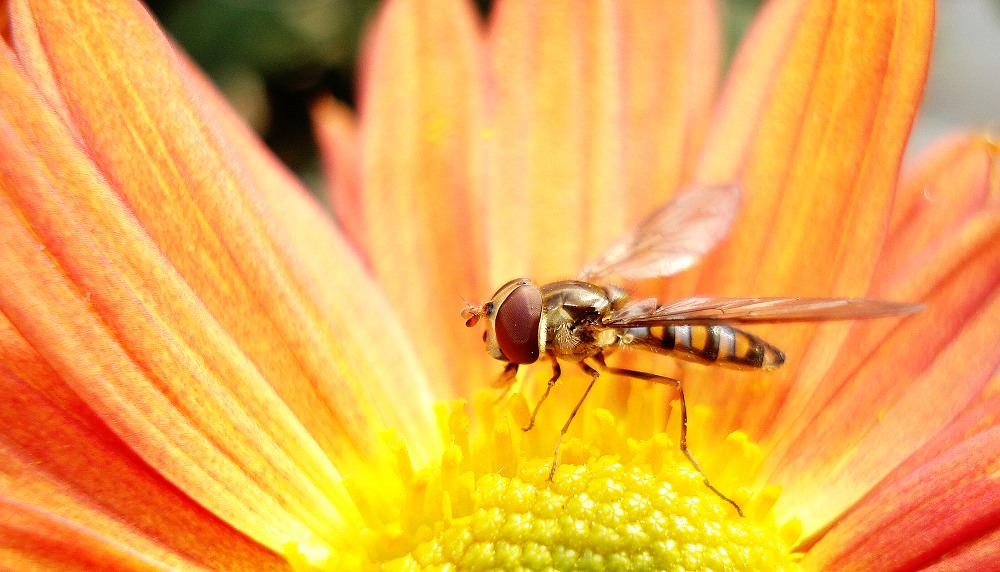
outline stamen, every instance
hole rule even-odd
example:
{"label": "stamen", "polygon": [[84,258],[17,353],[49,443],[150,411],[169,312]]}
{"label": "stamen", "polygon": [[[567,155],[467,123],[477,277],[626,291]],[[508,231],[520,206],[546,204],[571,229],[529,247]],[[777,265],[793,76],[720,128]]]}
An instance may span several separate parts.
{"label": "stamen", "polygon": [[[542,411],[532,432],[521,432],[522,417],[530,416],[525,399],[517,393],[498,407],[491,392],[483,391],[474,397],[475,425],[471,423],[463,402],[441,403],[435,408],[444,452],[436,466],[414,468],[404,445],[392,431],[383,435],[386,462],[377,477],[349,478],[344,481],[365,523],[356,553],[305,557],[292,546],[288,552],[296,570],[340,570],[345,562],[390,569],[418,569],[444,566],[496,568],[521,567],[528,569],[619,565],[626,568],[744,568],[797,569],[797,556],[789,551],[802,528],[796,520],[779,525],[771,510],[780,495],[779,487],[767,487],[754,494],[742,480],[760,460],[760,450],[741,433],[733,433],[714,451],[702,445],[697,452],[714,484],[745,508],[746,518],[737,517],[734,509],[704,486],[701,475],[688,464],[664,426],[632,434],[638,421],[627,409],[620,418],[606,409],[585,405],[563,443],[560,463],[551,483],[548,479],[553,441],[564,415]],[[694,408],[691,422],[703,424],[710,413]],[[553,395],[554,404],[565,400]]]}

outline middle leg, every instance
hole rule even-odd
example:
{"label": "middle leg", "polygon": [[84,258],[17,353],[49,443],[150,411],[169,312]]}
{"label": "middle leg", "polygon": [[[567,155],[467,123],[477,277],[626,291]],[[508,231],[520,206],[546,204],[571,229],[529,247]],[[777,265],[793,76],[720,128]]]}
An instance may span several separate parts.
{"label": "middle leg", "polygon": [[571,412],[567,420],[563,426],[558,437],[548,478],[551,483],[558,465],[559,453],[562,441],[572,422],[594,385],[600,375],[599,372],[581,360],[577,362],[579,367],[586,373],[590,375],[591,379],[583,394]]}

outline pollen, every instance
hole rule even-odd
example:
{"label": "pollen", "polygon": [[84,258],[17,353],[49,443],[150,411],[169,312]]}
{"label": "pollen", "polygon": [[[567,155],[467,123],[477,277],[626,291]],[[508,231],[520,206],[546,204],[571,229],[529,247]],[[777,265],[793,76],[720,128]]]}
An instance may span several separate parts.
{"label": "pollen", "polygon": [[[661,431],[644,430],[634,411],[618,416],[601,407],[583,408],[563,446],[558,468],[550,481],[554,439],[565,420],[541,415],[532,431],[521,431],[528,408],[519,393],[498,407],[493,394],[482,392],[471,405],[459,401],[438,404],[436,414],[445,449],[437,465],[414,469],[402,443],[391,431],[383,439],[390,476],[351,481],[350,490],[366,516],[356,554],[336,555],[325,564],[299,558],[298,570],[340,570],[349,561],[352,569],[417,570],[569,570],[573,569],[612,570],[798,570],[798,557],[790,548],[798,538],[798,522],[777,523],[771,509],[781,492],[775,486],[753,492],[740,483],[748,468],[759,462],[760,452],[742,433],[732,433],[713,453],[702,452],[701,461],[712,482],[742,507],[745,517],[705,486],[701,475],[681,456],[665,422]],[[704,414],[696,412],[688,427],[703,422]]]}

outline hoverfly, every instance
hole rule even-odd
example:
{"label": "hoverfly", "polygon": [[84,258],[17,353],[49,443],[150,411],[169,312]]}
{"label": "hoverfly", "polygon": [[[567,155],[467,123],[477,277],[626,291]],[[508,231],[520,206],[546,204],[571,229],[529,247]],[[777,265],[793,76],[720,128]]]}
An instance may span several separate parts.
{"label": "hoverfly", "polygon": [[526,277],[512,280],[500,287],[489,302],[477,307],[470,304],[461,312],[470,328],[485,318],[484,342],[491,357],[507,363],[494,387],[510,389],[520,365],[537,362],[543,355],[550,361],[553,373],[524,430],[532,429],[540,407],[561,375],[559,360],[573,362],[592,379],[560,431],[549,474],[551,481],[557,467],[561,442],[571,423],[602,371],[612,374],[674,386],[680,402],[681,423],[679,447],[703,479],[706,486],[742,514],[740,507],[711,484],[687,446],[687,410],[681,380],[652,373],[610,366],[605,361],[605,355],[617,349],[635,349],[663,354],[687,361],[742,370],[775,370],[786,360],[783,351],[733,324],[801,322],[885,317],[916,312],[921,306],[866,299],[832,298],[717,298],[693,297],[662,305],[654,299],[630,300],[626,290],[609,282],[616,277],[626,281],[669,276],[693,266],[726,236],[738,212],[741,193],[736,185],[716,187],[692,186],[655,211],[582,270],[576,280],[564,280],[538,286]]}

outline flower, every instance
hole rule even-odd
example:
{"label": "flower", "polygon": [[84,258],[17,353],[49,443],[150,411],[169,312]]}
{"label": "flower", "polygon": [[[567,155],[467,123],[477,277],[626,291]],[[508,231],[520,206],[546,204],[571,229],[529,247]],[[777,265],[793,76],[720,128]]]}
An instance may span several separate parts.
{"label": "flower", "polygon": [[[469,4],[389,0],[369,33],[358,122],[327,100],[316,112],[346,239],[298,184],[249,133],[141,8],[128,0],[97,3],[14,0],[0,73],[1,307],[3,564],[14,569],[336,569],[411,565],[459,552],[468,564],[576,564],[575,557],[610,565],[655,567],[658,558],[696,558],[677,551],[678,537],[650,537],[678,527],[675,511],[691,511],[686,541],[702,544],[704,556],[748,562],[755,547],[799,548],[805,568],[911,568],[939,561],[965,568],[988,561],[996,537],[995,466],[1000,408],[991,384],[997,365],[997,145],[984,136],[961,135],[937,145],[900,178],[896,175],[925,74],[931,30],[931,4],[774,2],[757,21],[716,100],[717,16],[711,5],[564,7],[500,2],[484,32]],[[575,423],[556,482],[544,481],[555,431],[580,379],[566,379],[537,429],[522,435],[481,388],[498,370],[457,316],[459,295],[478,296],[524,271],[543,281],[568,274],[686,182],[732,182],[742,185],[746,204],[729,240],[695,270],[669,280],[663,295],[867,295],[926,303],[926,311],[904,320],[766,330],[791,358],[780,374],[746,377],[692,367],[684,372],[689,403],[704,406],[692,422],[693,447],[712,479],[742,502],[750,517],[740,520],[671,454],[664,391],[639,384],[601,383]],[[566,523],[581,526],[572,546],[546,546],[534,533],[565,541]],[[623,497],[643,520],[612,527]],[[434,400],[473,396],[474,428],[461,404]]]}

